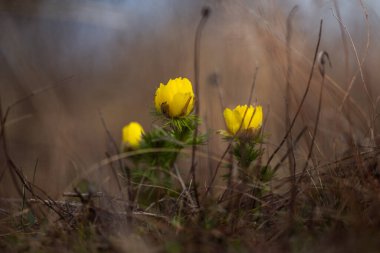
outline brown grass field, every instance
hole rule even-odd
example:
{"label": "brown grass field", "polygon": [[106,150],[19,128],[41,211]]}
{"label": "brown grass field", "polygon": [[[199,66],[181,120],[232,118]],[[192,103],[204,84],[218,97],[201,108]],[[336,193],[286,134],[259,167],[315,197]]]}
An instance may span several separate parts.
{"label": "brown grass field", "polygon": [[[300,252],[378,252],[380,248],[380,84],[380,5],[377,0],[143,0],[11,0],[0,0],[0,252]],[[161,169],[161,164],[141,168],[134,163],[135,151],[121,151],[121,128],[131,121],[139,121],[146,131],[153,131],[159,123],[152,114],[156,87],[178,76],[189,78],[193,84],[198,105],[195,110],[201,121],[197,131],[208,139],[202,146],[183,148],[168,171],[170,187],[162,183],[164,177],[158,176],[153,181],[139,180],[124,174],[124,170],[137,174],[150,169]],[[233,156],[229,143],[216,132],[225,128],[223,110],[240,104],[261,104],[264,110],[263,139],[260,145],[261,155],[251,166],[256,177],[239,178],[240,165]],[[158,149],[150,153],[162,158],[168,153]],[[271,172],[268,178],[261,172],[264,168]]]}

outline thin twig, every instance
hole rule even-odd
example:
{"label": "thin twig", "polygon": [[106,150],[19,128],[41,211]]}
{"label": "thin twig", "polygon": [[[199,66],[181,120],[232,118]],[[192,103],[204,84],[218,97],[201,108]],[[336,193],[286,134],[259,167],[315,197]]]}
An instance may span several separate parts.
{"label": "thin twig", "polygon": [[[25,196],[24,189],[31,193],[33,197],[43,200],[37,193],[36,195],[35,189],[42,193],[47,198],[51,199],[47,193],[40,188],[34,184],[27,180],[22,171],[17,167],[15,163],[12,159],[9,153],[7,145],[5,127],[6,120],[8,115],[12,108],[13,107],[8,107],[5,114],[3,115],[2,104],[0,99],[0,127],[1,125],[0,139],[2,143],[3,152],[5,156],[7,166],[9,170],[14,184],[20,196]],[[63,220],[65,220],[63,213],[66,212],[53,204],[45,203],[45,205],[53,211]],[[27,204],[29,209],[35,214],[33,207],[28,203]],[[19,183],[21,181],[22,189],[19,188]],[[13,105],[18,104],[14,103]]]}
{"label": "thin twig", "polygon": [[[124,159],[120,159],[117,161],[119,165],[119,169],[122,171],[125,168],[127,176],[127,185],[128,199],[131,203],[132,202],[133,196],[130,181],[131,181],[130,170],[128,166],[124,166]],[[119,148],[116,142],[108,128],[105,120],[100,110],[98,112],[103,127],[106,133],[108,138],[112,145],[116,154],[120,154]],[[118,185],[118,187],[122,195],[123,195],[121,184],[117,175],[117,173],[114,167],[111,163],[110,165],[111,169],[115,177],[115,179]],[[110,158],[110,154],[106,153],[107,158]],[[129,205],[132,206],[134,205]]]}
{"label": "thin twig", "polygon": [[[343,44],[344,53],[345,61],[344,59],[345,65],[345,76],[348,76],[349,75],[348,70],[349,72],[349,51],[343,25],[340,22],[339,24],[341,35],[342,42]],[[337,17],[342,20],[337,0],[333,0],[334,8],[336,11]],[[348,82],[347,77],[345,81]],[[343,102],[342,103],[343,105]]]}
{"label": "thin twig", "polygon": [[[290,151],[291,150],[287,150],[287,151],[277,164],[273,167],[273,171],[274,173],[278,171],[282,164],[288,156]],[[292,144],[292,147],[296,146],[297,144],[300,140],[302,136],[303,136],[307,129],[307,127],[304,127],[300,132],[295,139]]]}
{"label": "thin twig", "polygon": [[[285,116],[286,128],[291,129],[290,120],[290,91],[291,81],[290,81],[292,73],[292,55],[290,50],[290,46],[292,33],[292,24],[291,22],[294,15],[298,8],[296,5],[291,11],[288,16],[287,20],[286,41],[286,45],[287,67],[288,65],[286,76],[286,90],[285,103],[286,111]],[[289,172],[291,177],[291,189],[292,195],[289,204],[289,224],[293,224],[294,204],[294,200],[293,195],[295,195],[296,183],[295,175],[296,169],[296,161],[294,153],[292,135],[292,131],[290,129],[286,143],[287,143],[288,151]]]}
{"label": "thin twig", "polygon": [[318,38],[316,47],[313,60],[312,65],[307,84],[307,86],[303,95],[302,99],[294,117],[290,125],[290,128],[287,129],[287,131],[282,140],[278,146],[273,152],[269,158],[267,162],[266,166],[269,166],[274,157],[279,151],[285,142],[291,132],[291,131],[294,126],[295,122],[299,115],[305,101],[310,88],[312,77],[313,77],[314,69],[318,53],[322,35],[323,20],[320,21],[320,26]]}
{"label": "thin twig", "polygon": [[194,71],[195,81],[194,79],[195,87],[195,127],[193,138],[192,155],[190,172],[193,183],[194,181],[193,188],[195,198],[198,208],[200,207],[199,197],[198,192],[196,181],[196,170],[195,157],[197,145],[195,144],[198,136],[198,126],[197,119],[199,118],[200,108],[199,100],[200,100],[199,94],[200,94],[199,80],[200,66],[200,45],[202,32],[205,25],[209,17],[210,13],[210,8],[206,7],[202,10],[202,16],[196,30],[194,46]]}
{"label": "thin twig", "polygon": [[319,122],[322,105],[323,94],[325,81],[325,66],[326,60],[327,60],[331,68],[331,64],[329,56],[327,52],[323,51],[318,54],[318,64],[321,76],[322,76],[322,81],[320,89],[318,105],[317,114],[314,127],[313,132],[311,143],[309,149],[308,155],[300,177],[298,180],[298,184],[299,183],[303,176],[308,166],[308,164],[313,152],[314,143],[316,138]]}
{"label": "thin twig", "polygon": [[[361,79],[363,83],[363,86],[365,90],[369,100],[372,106],[373,109],[374,107],[374,103],[367,86],[362,68],[362,66],[366,58],[369,45],[370,44],[367,44],[367,49],[361,61],[359,58],[359,55],[352,37],[346,26],[343,22],[331,8],[331,10],[332,14],[343,28],[347,35],[351,43],[355,56],[358,66],[358,70],[360,74]],[[339,108],[341,110],[344,103],[348,96],[353,85],[353,81],[355,80],[356,76],[356,74],[355,74],[348,88],[341,104]],[[369,39],[369,37],[367,43],[368,43]]]}
{"label": "thin twig", "polygon": [[176,165],[175,163],[174,166],[173,166],[175,170],[177,176],[176,177],[178,180],[179,181],[184,193],[191,203],[191,206],[196,206],[195,202],[194,201],[189,192],[189,190],[186,186],[181,176],[177,166]]}
{"label": "thin twig", "polygon": [[35,182],[35,178],[36,174],[39,161],[37,158],[34,168],[34,169],[32,181],[33,185]]}

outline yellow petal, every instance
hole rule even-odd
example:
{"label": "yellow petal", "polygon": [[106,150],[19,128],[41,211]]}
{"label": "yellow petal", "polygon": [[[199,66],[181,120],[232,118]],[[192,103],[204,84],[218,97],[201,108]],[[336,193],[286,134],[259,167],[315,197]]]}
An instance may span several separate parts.
{"label": "yellow petal", "polygon": [[229,132],[234,135],[238,130],[240,126],[241,119],[239,120],[240,117],[238,112],[236,111],[232,111],[231,109],[227,108],[223,112],[226,125]]}
{"label": "yellow petal", "polygon": [[252,109],[250,112],[249,121],[250,119],[249,125],[249,127],[247,123],[247,128],[259,129],[262,125],[263,117],[263,111],[261,106],[255,106],[257,107],[252,107]]}
{"label": "yellow petal", "polygon": [[172,85],[164,85],[161,83],[159,88],[156,90],[155,101],[155,106],[157,111],[163,113],[161,109],[162,108],[162,104],[170,104],[171,101],[173,97],[173,93],[174,94]]}
{"label": "yellow petal", "polygon": [[[227,107],[224,111],[224,116],[227,128],[229,132],[233,135],[239,130],[244,130],[253,129],[255,130],[260,128],[262,124],[263,118],[263,114],[262,107],[260,106],[253,107],[252,105],[248,107],[247,105],[238,105],[232,110]],[[243,124],[241,124],[244,116]]]}
{"label": "yellow petal", "polygon": [[161,93],[163,84],[161,83],[159,87],[159,89],[158,87],[155,93],[154,101],[155,105],[157,111],[160,111],[160,102],[162,101],[161,97]]}
{"label": "yellow petal", "polygon": [[244,115],[246,110],[247,110],[247,105],[242,105],[244,106],[239,105],[232,110],[237,113],[241,116],[242,119]]}
{"label": "yellow petal", "polygon": [[189,79],[180,77],[175,79],[170,79],[166,85],[161,83],[159,87],[156,91],[154,101],[156,110],[162,113],[167,116],[172,118],[177,117],[185,116],[191,113],[194,107],[194,95],[191,83]]}
{"label": "yellow petal", "polygon": [[139,123],[135,122],[132,122],[127,125],[123,127],[122,132],[122,140],[124,144],[133,148],[138,148],[140,144],[142,137],[142,133],[143,135],[144,131],[142,127]]}
{"label": "yellow petal", "polygon": [[187,115],[188,110],[192,97],[190,93],[176,93],[173,98],[170,104],[169,105],[169,113],[170,117],[178,117]]}
{"label": "yellow petal", "polygon": [[191,113],[194,107],[194,95],[192,85],[189,79],[185,78],[178,78],[174,80],[176,80],[177,84],[178,91],[182,93],[186,93],[190,94],[191,98],[187,106],[187,109],[184,116],[186,116]]}
{"label": "yellow petal", "polygon": [[166,91],[167,93],[171,93],[173,95],[180,91],[180,87],[178,82],[178,78],[176,79],[170,79],[167,84],[166,87]]}
{"label": "yellow petal", "polygon": [[[251,104],[249,107],[246,105],[239,106],[241,105],[239,105],[233,110],[238,112],[242,119],[244,117],[244,122],[242,126],[242,130],[246,130],[251,128],[256,129],[260,128],[262,124],[263,115],[262,108],[261,106],[253,107]],[[244,113],[245,114],[245,118],[244,115]]]}
{"label": "yellow petal", "polygon": [[245,130],[251,128],[249,127],[252,122],[254,114],[255,108],[254,110],[253,106],[245,106],[245,108],[243,112],[242,113],[242,117],[243,117],[245,113],[244,122],[243,127],[241,128]]}
{"label": "yellow petal", "polygon": [[185,78],[183,78],[181,79],[182,87],[181,91],[187,93],[187,92],[191,93],[192,96],[194,96],[193,89],[192,90],[192,85],[189,79]]}

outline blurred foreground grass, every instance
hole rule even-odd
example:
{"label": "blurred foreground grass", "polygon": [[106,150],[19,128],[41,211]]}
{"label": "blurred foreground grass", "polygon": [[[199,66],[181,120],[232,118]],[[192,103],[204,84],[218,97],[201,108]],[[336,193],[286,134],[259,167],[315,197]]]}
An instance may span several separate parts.
{"label": "blurred foreground grass", "polygon": [[[230,206],[211,197],[202,205],[202,214],[191,212],[184,199],[174,199],[168,196],[160,200],[159,204],[146,210],[136,210],[131,214],[127,214],[124,208],[126,203],[111,196],[82,194],[82,202],[74,193],[64,201],[55,203],[61,210],[63,217],[59,218],[47,207],[38,201],[28,200],[31,208],[19,209],[24,205],[21,200],[15,200],[11,203],[7,203],[7,209],[1,209],[1,228],[0,248],[2,252],[226,252],[368,252],[377,252],[379,246],[380,206],[380,185],[379,176],[373,170],[375,165],[374,158],[378,151],[367,153],[362,152],[334,164],[320,166],[319,170],[309,170],[309,176],[299,181],[299,194],[295,201],[292,219],[289,210],[289,194],[276,194],[271,191],[259,198],[253,200],[261,203],[255,205],[249,196],[240,197],[239,203]],[[88,182],[83,182],[82,190],[86,189]]]}

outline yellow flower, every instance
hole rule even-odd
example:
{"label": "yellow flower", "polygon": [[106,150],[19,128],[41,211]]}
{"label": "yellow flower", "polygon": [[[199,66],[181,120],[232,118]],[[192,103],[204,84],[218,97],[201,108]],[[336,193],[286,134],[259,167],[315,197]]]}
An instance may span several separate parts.
{"label": "yellow flower", "polygon": [[[236,134],[242,124],[240,131],[248,130],[257,130],[261,127],[263,119],[263,114],[262,107],[260,106],[253,107],[252,105],[248,107],[247,105],[240,106],[240,105],[232,110],[227,107],[224,111],[224,117],[225,121],[229,134],[234,135]],[[245,118],[242,125],[243,116]],[[245,117],[244,116],[246,109],[247,111]]]}
{"label": "yellow flower", "polygon": [[170,118],[175,118],[189,115],[192,111],[194,106],[194,95],[191,82],[186,78],[177,78],[173,80],[171,78],[166,85],[161,83],[159,87],[156,91],[154,100],[156,109],[159,112]]}
{"label": "yellow flower", "polygon": [[132,122],[127,125],[123,127],[122,132],[122,140],[124,145],[134,148],[134,149],[139,147],[144,131],[142,127],[139,123],[135,122]]}

